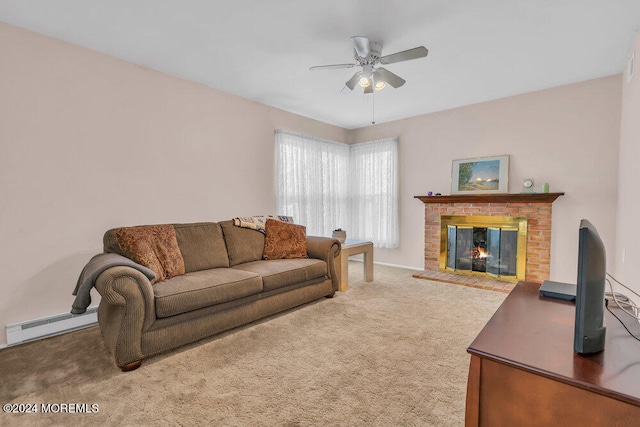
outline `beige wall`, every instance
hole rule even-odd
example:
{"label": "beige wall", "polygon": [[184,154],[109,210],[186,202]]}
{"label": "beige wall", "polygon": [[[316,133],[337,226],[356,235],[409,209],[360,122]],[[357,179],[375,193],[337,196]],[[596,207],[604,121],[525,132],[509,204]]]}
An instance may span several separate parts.
{"label": "beige wall", "polygon": [[[0,344],[6,343],[5,324],[69,311],[73,298],[71,294],[80,271],[91,256],[101,251],[102,234],[111,226],[230,219],[234,216],[272,213],[275,208],[274,165],[274,128],[283,128],[340,141],[347,141],[346,130],[249,101],[8,25],[0,23],[0,272]],[[99,297],[93,290],[94,305]]]}
{"label": "beige wall", "polygon": [[430,191],[450,194],[451,161],[455,159],[509,154],[510,158],[509,192],[520,192],[523,178],[535,178],[537,191],[541,191],[542,183],[549,182],[553,192],[566,192],[553,204],[553,219],[551,279],[576,283],[578,228],[580,219],[588,218],[595,224],[606,243],[611,258],[615,247],[616,196],[621,92],[620,75],[608,77],[503,99],[368,127],[352,131],[349,141],[358,142],[392,136],[399,136],[400,204],[400,249],[376,250],[376,261],[422,268],[424,244],[424,204],[413,197]]}
{"label": "beige wall", "polygon": [[[633,288],[635,292],[640,293],[640,282],[638,274],[638,264],[640,260],[640,224],[638,220],[638,214],[640,210],[640,193],[638,186],[640,179],[640,33],[637,34],[630,56],[635,53],[635,67],[633,80],[628,81],[627,75],[629,63],[622,78],[623,83],[622,108],[618,193],[617,242],[615,254],[615,264],[614,277],[623,283]],[[640,297],[631,296],[636,302],[640,302]],[[615,290],[629,294],[625,290],[618,288]]]}

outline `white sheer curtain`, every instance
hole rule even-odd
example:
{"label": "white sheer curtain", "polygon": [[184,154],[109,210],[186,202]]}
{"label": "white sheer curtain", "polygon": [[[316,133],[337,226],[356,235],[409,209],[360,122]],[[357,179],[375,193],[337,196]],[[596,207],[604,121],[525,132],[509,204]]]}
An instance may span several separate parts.
{"label": "white sheer curtain", "polygon": [[397,137],[381,140],[350,145],[350,189],[351,199],[350,208],[351,220],[347,234],[359,239],[372,241],[376,247],[387,248],[394,248],[399,247],[397,157]]}
{"label": "white sheer curtain", "polygon": [[292,216],[295,222],[306,226],[308,235],[331,236],[332,230],[339,228],[347,229],[348,223],[348,185],[349,145],[281,130],[276,130],[275,160],[276,164],[276,204],[278,214]]}
{"label": "white sheer curtain", "polygon": [[347,238],[373,241],[375,247],[394,248],[399,244],[398,229],[397,138],[348,145],[282,130],[276,130],[275,165],[276,173],[276,205],[278,214],[293,216],[296,222],[307,226],[307,234],[329,237],[333,229],[340,228],[347,230]]}

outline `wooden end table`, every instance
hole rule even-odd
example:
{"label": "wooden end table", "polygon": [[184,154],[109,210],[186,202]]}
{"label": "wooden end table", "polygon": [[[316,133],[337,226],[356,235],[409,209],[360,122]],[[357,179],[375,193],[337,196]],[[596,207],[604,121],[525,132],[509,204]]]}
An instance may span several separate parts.
{"label": "wooden end table", "polygon": [[341,246],[341,251],[336,260],[336,267],[339,284],[338,291],[344,291],[348,290],[348,258],[353,255],[360,254],[364,254],[364,275],[366,281],[373,281],[373,243],[369,241],[353,240],[347,239]]}

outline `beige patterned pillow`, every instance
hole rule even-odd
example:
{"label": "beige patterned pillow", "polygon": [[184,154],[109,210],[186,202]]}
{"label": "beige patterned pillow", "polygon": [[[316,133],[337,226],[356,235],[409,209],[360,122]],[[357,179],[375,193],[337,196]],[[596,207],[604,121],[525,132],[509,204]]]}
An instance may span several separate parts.
{"label": "beige patterned pillow", "polygon": [[306,230],[305,226],[288,223],[272,219],[267,219],[265,223],[265,242],[263,254],[263,258],[267,260],[278,259],[307,258]]}

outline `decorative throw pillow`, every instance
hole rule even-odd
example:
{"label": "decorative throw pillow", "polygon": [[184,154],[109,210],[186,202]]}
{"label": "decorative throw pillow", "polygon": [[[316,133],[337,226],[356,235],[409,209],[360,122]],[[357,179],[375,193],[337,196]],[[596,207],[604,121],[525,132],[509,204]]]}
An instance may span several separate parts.
{"label": "decorative throw pillow", "polygon": [[175,230],[172,224],[160,225],[128,227],[116,229],[116,238],[124,256],[156,272],[156,277],[151,284],[185,273],[184,261],[178,245]]}
{"label": "decorative throw pillow", "polygon": [[265,225],[265,242],[263,254],[263,258],[267,260],[278,259],[307,258],[306,230],[305,226],[288,223],[272,219],[267,219]]}

